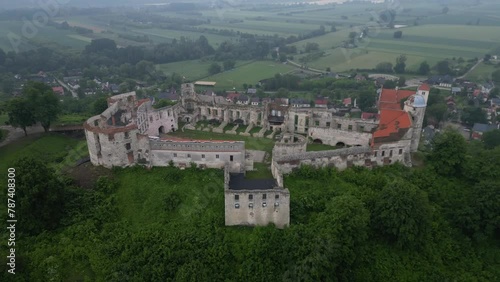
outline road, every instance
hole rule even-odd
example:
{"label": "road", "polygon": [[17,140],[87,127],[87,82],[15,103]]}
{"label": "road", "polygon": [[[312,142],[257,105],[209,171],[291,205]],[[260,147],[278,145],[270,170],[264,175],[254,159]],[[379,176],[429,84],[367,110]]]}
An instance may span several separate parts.
{"label": "road", "polygon": [[71,92],[72,96],[77,99],[78,99],[78,96],[76,92],[72,90],[69,86],[60,80],[56,78],[57,82],[66,89]]}
{"label": "road", "polygon": [[[19,128],[15,128],[11,126],[0,126],[1,129],[4,129],[9,131],[7,138],[2,142],[0,143],[0,147],[2,147],[19,139],[25,137],[24,132],[23,130]],[[38,125],[36,126],[28,127],[27,130],[28,135],[34,134],[36,133],[40,133],[44,132],[44,128]]]}
{"label": "road", "polygon": [[472,72],[479,64],[483,62],[483,59],[479,59],[477,63],[463,75],[459,77],[456,78],[458,79],[462,79],[464,78]]}

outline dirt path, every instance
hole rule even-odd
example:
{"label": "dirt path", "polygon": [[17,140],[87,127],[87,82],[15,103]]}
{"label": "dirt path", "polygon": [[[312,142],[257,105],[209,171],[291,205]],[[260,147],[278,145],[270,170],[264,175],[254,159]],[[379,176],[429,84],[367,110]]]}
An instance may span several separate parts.
{"label": "dirt path", "polygon": [[[25,137],[24,131],[22,129],[9,126],[0,126],[1,129],[4,129],[9,131],[7,138],[2,142],[0,143],[0,147],[2,147],[19,139]],[[27,130],[28,135],[34,134],[36,133],[40,133],[44,132],[44,131],[43,127],[39,126],[34,126],[32,127],[28,127]]]}
{"label": "dirt path", "polygon": [[479,67],[479,64],[483,62],[483,59],[480,59],[476,64],[463,75],[459,77],[456,78],[458,79],[462,79],[469,75],[478,65]]}

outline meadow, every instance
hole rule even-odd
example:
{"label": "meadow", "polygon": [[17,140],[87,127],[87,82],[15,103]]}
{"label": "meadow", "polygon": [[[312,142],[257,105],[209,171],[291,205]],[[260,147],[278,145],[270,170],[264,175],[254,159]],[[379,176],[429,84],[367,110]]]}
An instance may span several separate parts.
{"label": "meadow", "polygon": [[260,80],[273,77],[275,74],[279,73],[283,74],[291,71],[296,68],[292,66],[272,61],[257,61],[241,66],[232,70],[223,72],[215,75],[204,78],[204,80],[213,81],[217,82],[215,89],[220,90],[229,90],[235,88],[240,88],[243,83],[254,85],[256,85]]}
{"label": "meadow", "polygon": [[486,82],[491,80],[491,75],[494,71],[499,70],[500,70],[500,64],[496,63],[497,64],[493,63],[489,64],[481,63],[472,71],[466,76],[466,78],[472,81],[482,82]]}

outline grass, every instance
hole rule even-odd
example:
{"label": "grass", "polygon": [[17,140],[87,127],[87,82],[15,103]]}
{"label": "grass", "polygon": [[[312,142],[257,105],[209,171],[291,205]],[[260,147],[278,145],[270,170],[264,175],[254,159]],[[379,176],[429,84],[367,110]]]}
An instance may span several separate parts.
{"label": "grass", "polygon": [[306,151],[322,151],[333,150],[337,149],[337,147],[324,144],[314,144],[309,143],[307,146]]}
{"label": "grass", "polygon": [[473,71],[468,74],[466,78],[472,81],[481,82],[485,82],[491,79],[491,74],[495,71],[500,69],[500,64],[487,64],[483,63],[479,64]]}
{"label": "grass", "polygon": [[245,141],[245,147],[246,149],[266,151],[266,152],[271,153],[274,145],[274,141],[270,139],[264,138],[259,138],[243,136],[210,132],[199,131],[193,130],[186,130],[184,132],[180,131],[177,131],[173,133],[169,133],[168,135],[177,137],[181,138],[185,138],[203,140],[217,140],[240,141]]}
{"label": "grass", "polygon": [[247,83],[247,84],[256,85],[260,80],[273,77],[276,73],[286,73],[294,69],[295,67],[272,61],[257,61],[236,68],[232,70],[204,78],[204,80],[213,81],[217,82],[215,89],[220,90],[226,89],[227,90],[235,88],[240,88],[242,84]]}
{"label": "grass", "polygon": [[7,137],[9,133],[9,131],[4,129],[0,129],[0,143],[4,141]]}
{"label": "grass", "polygon": [[269,164],[261,163],[254,163],[254,171],[247,171],[245,177],[249,179],[266,179],[273,178],[272,172],[271,172]]}
{"label": "grass", "polygon": [[6,123],[8,120],[9,119],[7,114],[1,114],[0,117],[0,126],[6,125]]}
{"label": "grass", "polygon": [[[149,170],[139,168],[122,170],[116,174],[119,182],[119,188],[116,194],[117,198],[117,204],[120,208],[122,220],[130,223],[131,228],[139,230],[145,225],[157,223],[162,224],[177,220],[181,221],[190,219],[191,215],[204,209],[215,201],[219,201],[217,209],[223,209],[223,175],[221,170],[188,170],[181,171],[176,168],[164,167],[159,167]],[[172,198],[178,199],[176,207],[172,207]]]}
{"label": "grass", "polygon": [[[32,157],[40,160],[46,163],[68,163],[69,158],[72,158],[76,162],[81,153],[86,151],[86,146],[81,145],[87,141],[72,138],[58,134],[37,134],[23,138],[0,148],[0,158],[2,161],[0,164],[0,169],[4,171],[15,163],[15,161],[23,157]],[[75,148],[77,149],[75,153]]]}
{"label": "grass", "polygon": [[90,117],[89,115],[79,114],[65,114],[67,115],[63,115],[59,116],[58,120],[54,123],[54,126],[67,125],[81,125]]}
{"label": "grass", "polygon": [[250,131],[249,133],[253,134],[255,133],[259,133],[262,129],[262,127],[256,126],[254,126]]}

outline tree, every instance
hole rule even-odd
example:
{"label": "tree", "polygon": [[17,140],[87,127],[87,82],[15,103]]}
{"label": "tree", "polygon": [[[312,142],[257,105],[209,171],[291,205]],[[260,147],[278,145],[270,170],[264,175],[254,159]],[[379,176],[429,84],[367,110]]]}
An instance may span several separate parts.
{"label": "tree", "polygon": [[461,118],[462,122],[470,126],[471,126],[475,123],[486,123],[487,121],[487,116],[485,112],[479,107],[475,107],[471,106],[463,109],[463,111],[461,115]]}
{"label": "tree", "polygon": [[362,111],[366,111],[374,106],[376,101],[376,94],[371,91],[361,91],[359,95],[359,107]]}
{"label": "tree", "polygon": [[442,103],[437,103],[427,107],[426,112],[425,118],[435,120],[436,124],[440,124],[443,120],[447,111],[447,108],[446,104]]}
{"label": "tree", "polygon": [[8,123],[13,126],[23,129],[26,137],[27,135],[26,127],[31,126],[36,123],[35,117],[34,110],[31,104],[27,99],[23,98],[14,98],[8,102],[6,108],[8,116]]}
{"label": "tree", "polygon": [[402,38],[403,32],[399,30],[397,31],[395,31],[393,35],[394,38],[398,39]]}
{"label": "tree", "polygon": [[315,51],[319,50],[319,44],[314,42],[308,42],[306,43],[305,52],[308,52]]}
{"label": "tree", "polygon": [[397,85],[397,82],[393,80],[386,80],[383,85],[384,88],[391,89],[395,89]]}
{"label": "tree", "polygon": [[357,32],[352,31],[352,32],[349,33],[349,42],[350,44],[354,44],[355,42],[355,40],[357,36]]}
{"label": "tree", "polygon": [[443,60],[443,61],[438,62],[435,67],[435,68],[438,73],[442,75],[449,74],[451,73],[451,70],[449,66],[449,62],[447,60]]}
{"label": "tree", "polygon": [[466,159],[466,155],[467,143],[463,136],[455,130],[447,129],[441,134],[435,137],[433,141],[433,150],[429,157],[429,159],[438,174],[445,176],[460,176]]}
{"label": "tree", "polygon": [[20,226],[21,230],[31,234],[36,234],[46,230],[52,230],[58,226],[63,213],[64,201],[64,185],[58,179],[53,170],[41,161],[33,158],[23,158],[16,162],[13,166],[16,170],[16,209],[16,218],[19,218]]}
{"label": "tree", "polygon": [[225,71],[229,70],[234,68],[236,63],[234,60],[227,60],[223,62],[223,66]]}
{"label": "tree", "polygon": [[210,65],[208,70],[211,75],[213,75],[221,72],[222,69],[220,65],[214,62]]}
{"label": "tree", "polygon": [[485,132],[482,136],[482,141],[486,149],[492,149],[498,146],[500,146],[500,130],[498,129],[496,129],[491,131]]}
{"label": "tree", "polygon": [[486,54],[483,59],[484,62],[489,62],[491,59],[491,54]]}
{"label": "tree", "polygon": [[398,87],[402,87],[406,85],[406,78],[403,76],[401,76],[398,80]]}
{"label": "tree", "polygon": [[397,73],[403,73],[405,72],[406,64],[407,57],[405,55],[401,55],[396,59],[396,63],[394,67],[394,71]]}
{"label": "tree", "polygon": [[94,115],[98,115],[105,111],[108,108],[107,97],[100,97],[92,103],[92,112]]}
{"label": "tree", "polygon": [[393,64],[389,62],[381,62],[376,65],[376,71],[386,73],[392,73],[393,71]]}
{"label": "tree", "polygon": [[27,97],[34,110],[35,121],[40,122],[46,133],[49,130],[51,123],[56,120],[61,111],[60,102],[57,96],[53,92],[51,88],[47,85],[39,82],[30,83],[24,88],[23,93]]}
{"label": "tree", "polygon": [[492,80],[496,83],[500,83],[500,70],[497,70],[493,72],[492,75]]}
{"label": "tree", "polygon": [[384,237],[395,243],[399,247],[405,249],[418,247],[424,244],[430,227],[431,215],[431,208],[428,199],[427,194],[412,184],[402,180],[397,180],[392,183],[384,187],[375,203],[374,212],[374,225]]}
{"label": "tree", "polygon": [[0,48],[0,66],[5,64],[6,58],[6,54],[3,49]]}
{"label": "tree", "polygon": [[97,53],[106,51],[109,52],[116,52],[117,48],[115,41],[105,38],[101,38],[99,39],[93,39],[90,44],[85,47],[85,51],[89,53]]}
{"label": "tree", "polygon": [[427,75],[430,71],[430,65],[426,62],[428,61],[423,61],[420,65],[418,71],[419,74],[423,75]]}

